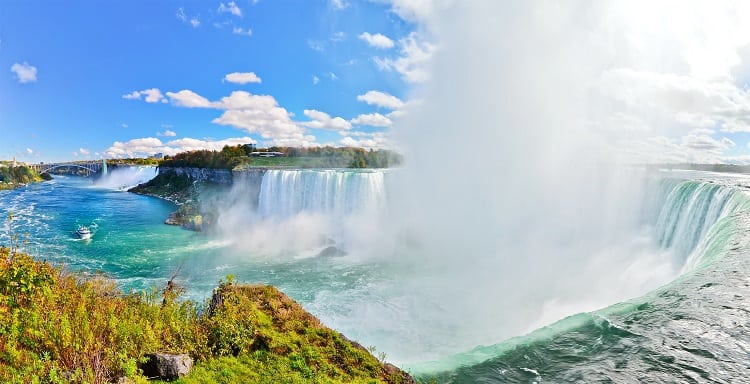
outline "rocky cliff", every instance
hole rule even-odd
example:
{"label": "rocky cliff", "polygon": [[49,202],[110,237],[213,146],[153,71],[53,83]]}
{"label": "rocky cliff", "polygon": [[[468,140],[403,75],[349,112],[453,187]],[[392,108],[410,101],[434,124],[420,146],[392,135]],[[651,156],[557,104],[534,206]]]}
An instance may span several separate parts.
{"label": "rocky cliff", "polygon": [[192,181],[210,182],[211,183],[226,185],[231,185],[233,177],[232,175],[232,171],[228,169],[202,168],[185,167],[159,167],[159,175],[164,174],[171,173],[177,176],[184,176],[188,178]]}
{"label": "rocky cliff", "polygon": [[180,207],[164,221],[169,225],[178,225],[186,229],[200,231],[212,225],[217,215],[217,208],[220,204],[221,199],[229,192],[232,185],[239,183],[244,187],[243,193],[251,199],[256,205],[257,203],[265,168],[254,168],[234,171],[226,169],[182,167],[160,167],[158,175],[147,183],[141,184],[128,191],[158,197],[173,202]]}

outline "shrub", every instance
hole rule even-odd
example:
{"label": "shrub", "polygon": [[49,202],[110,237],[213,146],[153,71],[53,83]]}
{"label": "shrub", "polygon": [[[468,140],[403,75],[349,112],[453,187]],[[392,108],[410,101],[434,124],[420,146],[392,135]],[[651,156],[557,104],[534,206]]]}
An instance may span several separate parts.
{"label": "shrub", "polygon": [[0,248],[0,383],[107,383],[122,375],[144,382],[137,365],[146,353],[158,351],[189,354],[197,360],[195,372],[181,381],[185,383],[241,382],[338,383],[344,382],[393,383],[409,382],[410,378],[402,372],[383,364],[363,348],[323,325],[289,297],[270,286],[235,284],[231,278],[219,285],[210,301],[203,308],[191,301],[178,299],[182,290],[170,279],[165,290],[123,294],[110,280],[98,275],[82,277],[6,248]]}

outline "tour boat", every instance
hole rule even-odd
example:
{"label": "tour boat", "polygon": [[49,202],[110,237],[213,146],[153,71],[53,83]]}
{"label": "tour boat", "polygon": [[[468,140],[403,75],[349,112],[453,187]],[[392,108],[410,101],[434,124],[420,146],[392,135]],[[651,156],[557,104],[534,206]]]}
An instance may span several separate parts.
{"label": "tour boat", "polygon": [[81,225],[79,225],[79,226],[76,232],[75,232],[78,237],[82,239],[90,239],[92,235],[92,233],[88,227]]}

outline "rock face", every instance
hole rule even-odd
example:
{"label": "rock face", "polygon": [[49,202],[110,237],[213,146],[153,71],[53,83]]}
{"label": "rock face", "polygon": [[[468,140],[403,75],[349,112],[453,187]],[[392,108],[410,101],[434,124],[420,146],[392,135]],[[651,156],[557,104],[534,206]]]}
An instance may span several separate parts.
{"label": "rock face", "polygon": [[149,378],[157,378],[163,380],[174,380],[188,375],[193,365],[193,360],[188,355],[184,354],[153,353],[144,356],[149,360],[141,366],[144,375]]}
{"label": "rock face", "polygon": [[256,168],[258,169],[232,170],[232,184],[241,186],[245,195],[253,208],[257,207],[260,190],[262,182],[266,169]]}
{"label": "rock face", "polygon": [[179,176],[186,176],[194,181],[206,181],[218,184],[232,185],[232,171],[228,169],[200,168],[185,167],[159,167],[159,174],[173,173]]}

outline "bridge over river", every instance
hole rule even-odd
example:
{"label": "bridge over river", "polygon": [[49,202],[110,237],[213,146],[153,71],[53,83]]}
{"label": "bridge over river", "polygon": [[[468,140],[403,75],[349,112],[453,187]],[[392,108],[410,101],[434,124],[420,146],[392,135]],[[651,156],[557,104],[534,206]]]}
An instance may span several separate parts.
{"label": "bridge over river", "polygon": [[71,162],[47,163],[31,164],[29,166],[41,174],[60,169],[67,169],[76,168],[84,172],[87,177],[100,172],[103,174],[107,174],[107,164],[105,158],[100,161],[79,161]]}

